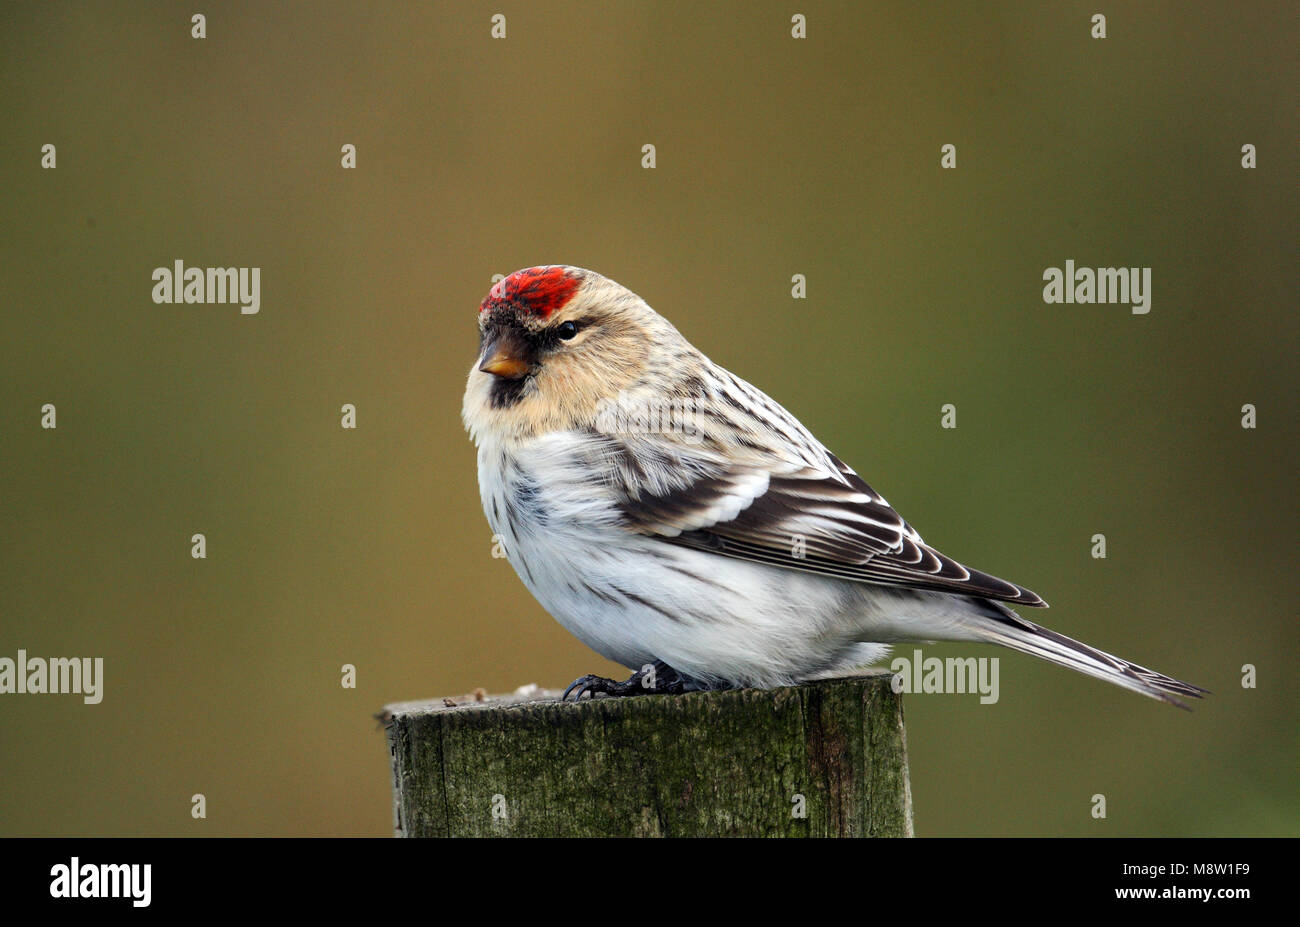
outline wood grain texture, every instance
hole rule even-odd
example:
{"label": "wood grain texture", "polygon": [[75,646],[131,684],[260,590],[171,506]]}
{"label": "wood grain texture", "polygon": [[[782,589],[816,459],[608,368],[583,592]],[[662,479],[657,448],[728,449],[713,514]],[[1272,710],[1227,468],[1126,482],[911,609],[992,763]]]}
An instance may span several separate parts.
{"label": "wood grain texture", "polygon": [[393,769],[395,830],[401,836],[911,836],[912,819],[901,696],[891,691],[887,672],[768,690],[750,689],[561,703],[556,692],[390,705],[383,712]]}

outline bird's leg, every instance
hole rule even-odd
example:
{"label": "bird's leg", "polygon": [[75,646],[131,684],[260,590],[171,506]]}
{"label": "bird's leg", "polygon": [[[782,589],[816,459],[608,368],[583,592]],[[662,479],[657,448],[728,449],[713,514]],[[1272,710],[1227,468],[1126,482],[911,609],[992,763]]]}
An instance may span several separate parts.
{"label": "bird's leg", "polygon": [[573,692],[575,701],[580,699],[585,692],[593,698],[599,693],[614,697],[623,697],[646,694],[679,694],[692,691],[700,691],[718,687],[682,674],[660,660],[642,667],[626,680],[621,682],[593,675],[586,675],[572,682],[561,697],[564,701]]}

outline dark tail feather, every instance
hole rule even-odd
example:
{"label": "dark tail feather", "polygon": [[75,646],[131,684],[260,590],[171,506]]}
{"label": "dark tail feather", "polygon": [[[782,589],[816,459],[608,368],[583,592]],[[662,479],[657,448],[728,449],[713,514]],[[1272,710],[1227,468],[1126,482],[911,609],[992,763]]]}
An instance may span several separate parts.
{"label": "dark tail feather", "polygon": [[979,627],[981,639],[1032,655],[1185,709],[1191,708],[1178,697],[1201,698],[1210,691],[1122,659],[1024,619],[1001,603],[987,600],[976,600],[990,607],[992,621]]}

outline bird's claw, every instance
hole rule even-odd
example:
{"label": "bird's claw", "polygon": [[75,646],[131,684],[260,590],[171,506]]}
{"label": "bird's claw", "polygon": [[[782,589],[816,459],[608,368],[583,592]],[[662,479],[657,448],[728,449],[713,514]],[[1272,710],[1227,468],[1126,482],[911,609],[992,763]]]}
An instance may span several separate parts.
{"label": "bird's claw", "polygon": [[626,680],[621,682],[592,674],[584,675],[570,684],[561,697],[561,701],[567,700],[570,694],[574,694],[574,701],[579,701],[585,692],[593,700],[598,693],[614,697],[625,697],[644,694],[681,694],[687,692],[728,686],[709,685],[681,674],[661,661],[656,661],[643,667]]}
{"label": "bird's claw", "polygon": [[591,674],[587,674],[573,681],[566,689],[561,697],[561,701],[567,701],[570,695],[574,693],[574,701],[579,701],[584,693],[590,694],[593,699],[597,692],[606,692],[610,688],[618,685],[612,680]]}
{"label": "bird's claw", "polygon": [[593,700],[598,693],[614,697],[622,697],[639,694],[649,691],[641,686],[642,673],[638,672],[626,681],[621,682],[591,674],[585,675],[571,683],[562,696],[561,701],[567,700],[570,692],[574,692],[574,701],[579,701],[585,692]]}

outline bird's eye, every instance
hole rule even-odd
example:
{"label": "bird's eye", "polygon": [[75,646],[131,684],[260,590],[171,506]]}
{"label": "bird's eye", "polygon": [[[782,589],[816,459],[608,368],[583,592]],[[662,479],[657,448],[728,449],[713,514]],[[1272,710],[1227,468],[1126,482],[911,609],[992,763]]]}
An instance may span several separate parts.
{"label": "bird's eye", "polygon": [[578,324],[572,321],[567,321],[558,326],[557,333],[560,339],[568,341],[573,338],[577,333],[579,329]]}

